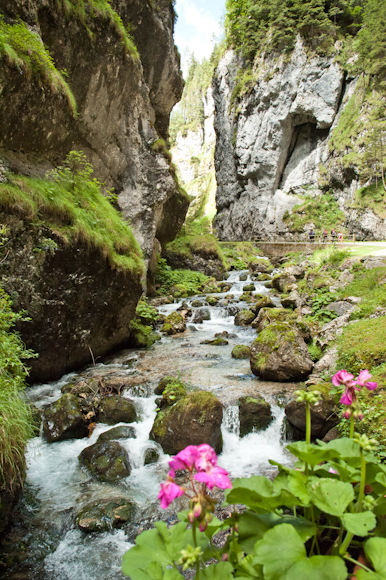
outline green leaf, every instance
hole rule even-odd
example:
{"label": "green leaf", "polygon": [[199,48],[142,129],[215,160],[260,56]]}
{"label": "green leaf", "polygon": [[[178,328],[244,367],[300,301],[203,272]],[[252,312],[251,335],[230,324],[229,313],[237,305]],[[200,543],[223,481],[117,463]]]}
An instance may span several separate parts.
{"label": "green leaf", "polygon": [[200,577],[204,580],[233,580],[232,571],[233,573],[233,567],[230,563],[226,562],[219,562],[221,563],[211,565],[205,568],[200,571]]}
{"label": "green leaf", "polygon": [[256,556],[255,561],[263,566],[264,580],[301,580],[305,579],[320,580],[347,580],[347,570],[342,559],[337,556],[314,556],[307,558],[306,552],[303,542],[293,527],[287,524],[283,524],[268,531],[261,540],[256,543]]}
{"label": "green leaf", "polygon": [[322,511],[334,516],[342,516],[348,506],[354,499],[355,495],[351,484],[342,482],[338,480],[323,478],[310,478],[308,489],[311,501]]}
{"label": "green leaf", "polygon": [[368,532],[375,528],[376,524],[376,518],[374,514],[370,511],[358,513],[345,513],[341,518],[342,523],[346,530],[351,533],[358,536],[364,537],[368,535]]}
{"label": "green leaf", "polygon": [[386,580],[386,539],[382,538],[370,538],[365,544],[364,549],[366,557],[372,564],[376,572],[368,572],[362,569],[358,571],[357,576],[358,580]]}
{"label": "green leaf", "polygon": [[328,462],[329,460],[337,457],[337,454],[335,450],[326,448],[327,446],[322,447],[319,445],[312,444],[308,444],[303,441],[298,441],[287,446],[288,450],[302,461],[313,467],[323,462]]}

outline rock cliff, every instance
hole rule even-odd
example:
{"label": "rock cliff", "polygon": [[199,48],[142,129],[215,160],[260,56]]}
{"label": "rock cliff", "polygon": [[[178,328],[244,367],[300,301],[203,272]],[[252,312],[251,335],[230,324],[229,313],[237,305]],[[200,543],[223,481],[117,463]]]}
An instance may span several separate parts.
{"label": "rock cliff", "polygon": [[[20,25],[48,49],[54,68],[54,79],[38,73],[35,66],[23,67],[5,52],[0,53],[0,181],[7,180],[7,171],[41,178],[48,169],[60,164],[70,150],[83,151],[94,168],[94,175],[117,194],[117,206],[130,224],[141,247],[146,265],[154,258],[154,248],[173,239],[183,223],[188,206],[187,197],[181,194],[169,161],[164,140],[167,136],[170,110],[181,96],[183,82],[179,67],[179,56],[173,42],[174,9],[171,0],[112,0],[110,4],[91,0],[67,1],[57,0],[0,0],[0,20],[7,25]],[[138,274],[113,270],[101,253],[87,248],[87,244],[67,245],[49,229],[43,233],[20,214],[12,215],[8,209],[3,219],[12,237],[10,250],[2,262],[3,281],[17,299],[18,307],[25,307],[33,320],[20,328],[24,341],[41,354],[33,366],[33,380],[46,380],[91,360],[90,349],[98,356],[123,343],[129,334],[129,326],[143,283]],[[45,252],[45,260],[31,253],[34,247],[39,247],[36,237],[51,237],[59,244],[54,256]],[[69,96],[56,81],[60,74],[66,79],[76,102],[76,112]],[[125,37],[127,28],[132,31],[133,50]]]}
{"label": "rock cliff", "polygon": [[[221,60],[213,80],[213,93],[216,107],[215,126],[217,140],[215,157],[217,185],[217,214],[214,225],[221,240],[268,239],[293,239],[305,237],[309,228],[316,226],[311,220],[295,233],[287,219],[294,207],[304,202],[304,197],[319,199],[328,189],[337,208],[341,210],[346,231],[360,238],[384,238],[386,234],[386,222],[369,208],[353,208],[353,194],[359,186],[355,168],[344,169],[337,154],[330,147],[331,135],[355,87],[355,79],[348,78],[334,58],[307,55],[299,37],[290,58],[273,60],[270,56],[262,60],[258,73],[243,86],[240,82],[243,60],[232,51],[228,51]],[[324,167],[328,167],[328,176]]]}

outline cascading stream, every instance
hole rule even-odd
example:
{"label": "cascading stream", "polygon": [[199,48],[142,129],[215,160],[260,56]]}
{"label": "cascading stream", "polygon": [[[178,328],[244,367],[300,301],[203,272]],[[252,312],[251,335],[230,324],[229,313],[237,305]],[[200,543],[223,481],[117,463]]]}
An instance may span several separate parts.
{"label": "cascading stream", "polygon": [[[169,458],[155,442],[149,440],[149,435],[156,413],[154,389],[164,375],[178,376],[186,383],[212,392],[224,403],[223,436],[223,451],[219,458],[219,465],[227,469],[233,478],[259,474],[274,473],[274,468],[268,462],[269,458],[287,464],[292,461],[284,447],[281,434],[284,411],[277,403],[277,395],[284,393],[289,386],[259,381],[251,372],[248,360],[231,358],[231,351],[236,344],[250,345],[256,334],[251,327],[238,327],[234,325],[234,311],[231,315],[227,306],[205,306],[211,318],[200,323],[188,322],[188,329],[183,335],[174,337],[165,336],[149,351],[124,351],[112,357],[107,364],[99,363],[79,374],[73,373],[54,383],[32,387],[29,392],[31,401],[41,409],[60,398],[62,386],[93,377],[136,377],[142,383],[123,392],[123,396],[133,401],[141,421],[132,424],[135,429],[136,439],[119,440],[128,452],[132,468],[131,475],[116,485],[96,481],[79,465],[78,457],[82,450],[96,442],[102,432],[109,430],[113,426],[98,423],[90,438],[76,439],[48,444],[43,438],[37,437],[30,442],[27,454],[28,470],[25,494],[19,512],[25,529],[32,529],[28,541],[28,556],[23,565],[10,570],[3,578],[7,580],[17,580],[20,570],[28,570],[27,580],[123,580],[120,564],[123,553],[129,548],[138,530],[161,517],[166,519],[175,517],[171,507],[166,512],[160,511],[158,499],[159,483],[165,479]],[[135,520],[128,528],[99,534],[86,534],[77,528],[74,514],[91,501],[124,496],[136,504]],[[243,395],[262,395],[271,405],[274,419],[266,430],[249,434],[240,439],[239,408],[234,402]],[[240,297],[244,285],[252,283],[248,274],[246,281],[240,281],[241,272],[231,272],[228,281],[232,286],[228,293]],[[224,330],[228,333],[228,345],[219,347],[201,344]],[[193,297],[158,308],[165,316],[185,302],[189,305],[200,297]],[[144,466],[144,455],[148,448],[159,450],[158,462]],[[262,283],[254,282],[257,292],[266,295],[270,292]],[[237,302],[237,308],[248,308],[249,304]],[[225,294],[213,295],[222,300]]]}

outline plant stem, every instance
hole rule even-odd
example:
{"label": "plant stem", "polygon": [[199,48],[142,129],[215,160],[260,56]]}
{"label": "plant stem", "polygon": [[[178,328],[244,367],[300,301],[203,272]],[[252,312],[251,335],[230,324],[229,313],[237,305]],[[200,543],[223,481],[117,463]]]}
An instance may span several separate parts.
{"label": "plant stem", "polygon": [[372,572],[373,574],[373,570],[370,569],[363,564],[348,556],[344,556],[345,559],[356,565],[358,565],[363,569],[369,572]]}
{"label": "plant stem", "polygon": [[357,513],[358,513],[363,510],[362,509],[362,503],[364,495],[365,486],[366,474],[366,462],[364,456],[363,450],[364,449],[360,448],[361,466],[361,478],[359,494],[357,506]]}
{"label": "plant stem", "polygon": [[354,436],[354,418],[353,414],[351,414],[350,421],[350,438],[353,438]]}
{"label": "plant stem", "polygon": [[309,444],[310,444],[311,440],[311,417],[310,406],[308,401],[306,401],[306,443]]}
{"label": "plant stem", "polygon": [[[197,523],[195,520],[192,525],[192,531],[194,547],[197,548],[197,542],[196,533]],[[196,566],[196,580],[199,580],[200,564],[199,559],[197,559]]]}

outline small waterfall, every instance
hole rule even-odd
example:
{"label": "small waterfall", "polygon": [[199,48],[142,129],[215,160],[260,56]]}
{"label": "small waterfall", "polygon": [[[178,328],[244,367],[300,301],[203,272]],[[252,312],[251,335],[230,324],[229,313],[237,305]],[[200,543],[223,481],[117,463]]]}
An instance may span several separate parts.
{"label": "small waterfall", "polygon": [[239,405],[230,405],[224,408],[223,427],[224,431],[235,434],[235,435],[239,436],[240,432]]}

